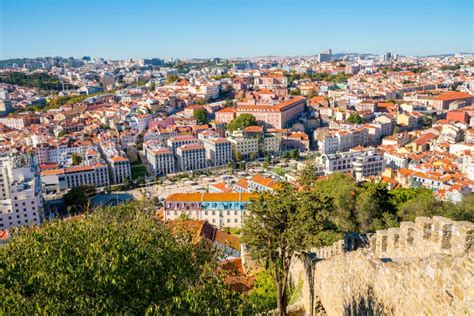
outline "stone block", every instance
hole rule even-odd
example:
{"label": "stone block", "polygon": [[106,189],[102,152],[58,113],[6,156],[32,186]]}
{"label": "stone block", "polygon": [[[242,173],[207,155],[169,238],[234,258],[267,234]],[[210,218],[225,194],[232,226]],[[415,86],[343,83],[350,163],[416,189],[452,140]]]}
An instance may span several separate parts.
{"label": "stone block", "polygon": [[415,224],[412,222],[401,222],[400,225],[400,249],[404,256],[408,257],[417,256],[412,252],[414,251],[411,251],[414,245],[415,239]]}
{"label": "stone block", "polygon": [[433,223],[431,219],[427,217],[417,217],[415,220],[416,229],[418,233],[418,236],[420,236],[422,240],[429,240],[431,239],[432,231],[432,223]]}
{"label": "stone block", "polygon": [[466,221],[462,221],[458,222],[454,222],[452,228],[452,248],[451,252],[454,254],[458,254],[467,253],[473,252],[474,248],[474,224]]}
{"label": "stone block", "polygon": [[399,256],[400,242],[400,236],[401,232],[399,228],[390,228],[386,231],[388,231],[388,252],[392,254],[392,256],[397,257]]}

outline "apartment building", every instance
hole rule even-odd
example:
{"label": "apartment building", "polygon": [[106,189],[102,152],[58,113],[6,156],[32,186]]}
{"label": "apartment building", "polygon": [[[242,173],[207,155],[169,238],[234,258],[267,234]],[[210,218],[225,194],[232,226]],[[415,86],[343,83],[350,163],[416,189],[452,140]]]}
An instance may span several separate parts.
{"label": "apartment building", "polygon": [[360,179],[364,177],[371,176],[380,175],[385,168],[385,164],[383,155],[374,150],[361,150],[359,151],[355,151],[343,152],[335,154],[324,154],[316,158],[316,163],[324,168],[324,174],[330,174],[335,172],[348,173],[353,173]]}
{"label": "apartment building", "polygon": [[180,216],[185,215],[192,219],[201,220],[206,220],[213,225],[219,228],[228,227],[241,228],[244,220],[245,208],[256,195],[249,193],[176,193],[167,197],[164,203],[163,214],[164,220],[174,220],[180,218]]}
{"label": "apartment building", "polygon": [[379,153],[372,151],[365,151],[358,155],[352,163],[353,168],[353,172],[355,175],[357,180],[359,181],[367,177],[372,176],[377,176],[381,174],[385,169],[385,163],[383,155]]}
{"label": "apartment building", "polygon": [[204,139],[203,144],[205,148],[206,153],[206,157],[209,166],[219,166],[226,165],[232,161],[232,146],[230,141],[224,138],[212,138],[210,139]]}
{"label": "apartment building", "polygon": [[240,136],[232,136],[227,138],[230,142],[232,146],[234,153],[239,155],[244,158],[248,157],[251,155],[256,155],[258,154],[259,146],[259,139],[257,138],[251,138]]}
{"label": "apartment building", "polygon": [[339,152],[344,152],[358,146],[364,146],[368,144],[368,129],[364,128],[355,128],[348,130],[336,130],[320,129],[316,130],[314,134],[317,141],[318,151],[324,154],[333,154]]}
{"label": "apartment building", "polygon": [[226,124],[233,120],[236,116],[236,109],[228,107],[218,111],[215,114],[215,120],[217,124]]}
{"label": "apartment building", "polygon": [[279,129],[286,127],[293,123],[304,110],[306,103],[306,98],[301,96],[297,96],[278,104],[242,104],[237,106],[236,111],[236,116],[246,113],[254,116],[256,120],[263,123],[267,126]]}
{"label": "apartment building", "polygon": [[278,181],[272,178],[267,177],[260,175],[256,175],[252,177],[253,178],[247,180],[247,187],[249,192],[273,191],[280,188]]}
{"label": "apartment building", "polygon": [[175,160],[174,156],[172,152],[169,148],[159,147],[148,149],[147,147],[146,154],[146,158],[152,169],[155,175],[159,176],[164,175],[171,173],[175,173],[176,171],[175,164]]}
{"label": "apartment building", "polygon": [[204,147],[201,143],[190,143],[178,147],[176,151],[177,165],[180,171],[187,171],[198,170],[203,169],[207,167],[206,160],[206,151]]}
{"label": "apartment building", "polygon": [[273,73],[275,74],[270,74],[266,76],[258,77],[254,79],[254,86],[259,89],[278,89],[283,88],[287,89],[288,81],[287,77],[283,76],[284,75]]}
{"label": "apartment building", "polygon": [[79,186],[86,185],[97,187],[109,186],[110,182],[109,174],[107,165],[98,162],[93,164],[87,165],[73,166],[65,168],[55,168],[42,170],[40,174],[44,194],[53,194],[63,192],[68,189]]}
{"label": "apartment building", "polygon": [[400,154],[395,152],[389,151],[391,152],[385,152],[384,154],[384,158],[386,166],[391,168],[394,170],[396,170],[400,168],[408,168],[409,158],[408,160],[408,155],[404,154]]}
{"label": "apartment building", "polygon": [[175,155],[177,151],[177,148],[182,146],[186,144],[196,143],[200,143],[200,140],[193,136],[187,135],[181,135],[174,137],[167,140],[167,145]]}
{"label": "apartment building", "polygon": [[31,157],[25,155],[21,156],[11,156],[5,153],[0,159],[0,185],[1,189],[0,222],[0,229],[7,229],[11,227],[15,227],[37,225],[42,223],[44,219],[43,208],[43,202],[40,181]]}
{"label": "apartment building", "polygon": [[462,107],[471,105],[474,101],[474,96],[468,93],[462,92],[453,91],[451,92],[447,92],[439,95],[433,98],[430,102],[433,107],[438,110],[445,110],[450,109],[450,105],[456,102],[460,104],[456,107]]}

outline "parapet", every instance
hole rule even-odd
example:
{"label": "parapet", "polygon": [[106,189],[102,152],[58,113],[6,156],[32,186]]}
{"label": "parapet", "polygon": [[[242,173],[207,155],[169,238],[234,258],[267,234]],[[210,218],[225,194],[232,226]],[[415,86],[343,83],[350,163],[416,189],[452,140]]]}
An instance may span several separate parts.
{"label": "parapet", "polygon": [[434,254],[439,254],[462,255],[471,252],[474,248],[474,224],[469,222],[463,221],[458,222],[439,216],[434,216],[433,218],[423,217],[417,217],[414,222],[400,222],[400,228],[390,228],[386,230],[380,230],[373,234],[369,240],[370,248],[375,255],[380,258],[415,257],[425,257]]}
{"label": "parapet", "polygon": [[339,240],[333,243],[332,245],[313,249],[311,252],[315,254],[317,259],[326,259],[346,252],[355,250],[361,248],[366,247],[368,243],[367,236],[355,233],[344,233],[344,239]]}
{"label": "parapet", "polygon": [[344,239],[338,241],[329,246],[313,249],[312,252],[316,255],[316,259],[326,259],[349,251],[353,251],[361,248],[372,253],[379,258],[416,257],[426,257],[432,254],[449,254],[454,256],[466,254],[474,251],[474,224],[466,221],[461,221],[457,222],[440,216],[434,216],[433,218],[423,217],[417,217],[414,222],[401,222],[399,228],[391,228],[384,230],[378,230],[375,234],[362,235],[350,233],[344,235]]}

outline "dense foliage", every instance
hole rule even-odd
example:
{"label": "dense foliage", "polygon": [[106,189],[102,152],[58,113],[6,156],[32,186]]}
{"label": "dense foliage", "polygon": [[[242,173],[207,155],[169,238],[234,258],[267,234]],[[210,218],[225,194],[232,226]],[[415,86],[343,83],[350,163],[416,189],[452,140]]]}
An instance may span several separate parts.
{"label": "dense foliage", "polygon": [[355,124],[362,124],[363,122],[363,120],[361,116],[357,113],[351,113],[347,120],[349,122]]}
{"label": "dense foliage", "polygon": [[216,267],[215,254],[203,243],[194,244],[186,234],[173,235],[167,227],[145,214],[146,206],[134,203],[115,207],[101,209],[83,218],[66,221],[55,221],[44,224],[41,228],[21,229],[5,247],[0,249],[0,314],[51,314],[55,315],[76,314],[143,314],[147,313],[181,315],[229,315],[240,305],[240,297],[226,288]]}
{"label": "dense foliage", "polygon": [[350,78],[352,75],[344,73],[330,74],[332,73],[312,73],[314,74],[302,73],[291,72],[283,74],[288,78],[288,82],[291,83],[296,80],[306,79],[310,79],[314,81],[325,81],[335,83],[346,83],[348,78]]}
{"label": "dense foliage", "polygon": [[398,226],[400,221],[412,221],[418,216],[444,216],[456,220],[463,220],[474,221],[474,194],[466,195],[461,203],[457,204],[436,199],[431,191],[425,188],[400,188],[389,190],[385,184],[370,182],[359,184],[349,175],[340,173],[331,174],[327,179],[315,182],[314,188],[332,199],[333,207],[331,219],[337,226],[340,231],[372,232],[378,229]]}
{"label": "dense foliage", "polygon": [[334,231],[334,225],[330,222],[331,200],[314,190],[310,191],[299,191],[287,184],[282,184],[282,188],[274,193],[266,192],[261,193],[255,201],[249,205],[242,233],[242,240],[248,247],[252,258],[261,262],[262,266],[270,268],[277,290],[277,305],[281,315],[286,314],[286,309],[290,287],[289,280],[289,271],[291,260],[296,253],[307,250],[314,246],[320,246],[335,241],[339,237]]}
{"label": "dense foliage", "polygon": [[90,203],[89,198],[97,193],[95,187],[86,185],[77,186],[70,189],[63,197],[64,202],[67,208],[68,215],[75,215],[80,214],[89,210],[90,208]]}
{"label": "dense foliage", "polygon": [[234,119],[227,125],[227,129],[230,131],[238,130],[239,129],[243,129],[250,126],[254,126],[257,125],[256,119],[253,115],[244,113],[240,115]]}
{"label": "dense foliage", "polygon": [[208,120],[208,112],[206,111],[207,110],[203,108],[201,109],[194,110],[193,117],[198,123],[199,124],[207,124]]}
{"label": "dense foliage", "polygon": [[253,288],[247,293],[244,296],[243,310],[244,314],[257,313],[261,313],[269,311],[274,309],[277,307],[275,298],[277,294],[275,283],[273,279],[272,274],[270,270],[263,270],[255,274],[255,280],[253,284]]}
{"label": "dense foliage", "polygon": [[0,77],[0,82],[14,85],[25,86],[33,88],[37,88],[41,90],[54,90],[58,91],[62,90],[62,84],[59,78],[51,76],[50,74],[43,72],[28,74],[23,73],[19,72],[10,72]]}

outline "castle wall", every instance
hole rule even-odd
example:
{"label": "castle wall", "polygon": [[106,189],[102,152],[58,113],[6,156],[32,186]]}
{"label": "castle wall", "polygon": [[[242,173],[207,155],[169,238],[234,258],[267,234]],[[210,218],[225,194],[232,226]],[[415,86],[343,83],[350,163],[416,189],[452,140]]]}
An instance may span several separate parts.
{"label": "castle wall", "polygon": [[304,255],[292,262],[291,274],[293,282],[303,279],[303,286],[301,300],[307,314],[352,315],[377,313],[403,315],[425,314],[430,315],[474,315],[474,224],[466,222],[455,222],[442,217],[424,218],[416,218],[415,223],[401,223],[400,228],[393,228],[375,233],[368,237],[367,243],[355,243],[352,237],[346,238],[330,246],[314,250],[315,258]]}

